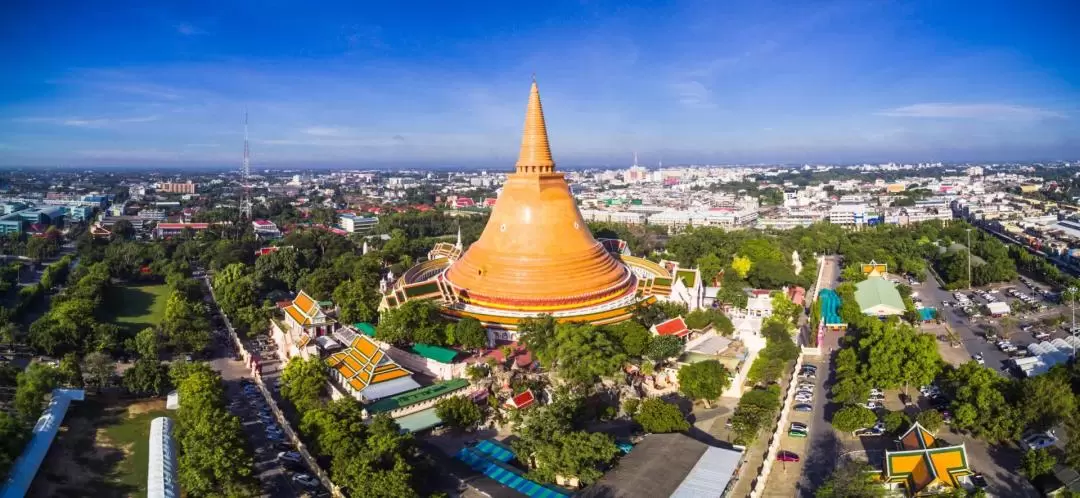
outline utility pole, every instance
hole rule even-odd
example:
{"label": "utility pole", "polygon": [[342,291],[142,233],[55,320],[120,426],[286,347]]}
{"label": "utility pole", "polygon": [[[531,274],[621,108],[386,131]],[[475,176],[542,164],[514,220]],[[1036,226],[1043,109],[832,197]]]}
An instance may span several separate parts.
{"label": "utility pole", "polygon": [[1069,287],[1068,290],[1070,294],[1071,307],[1071,311],[1072,325],[1070,331],[1071,334],[1075,332],[1076,328],[1075,304],[1077,288],[1075,287]]}
{"label": "utility pole", "polygon": [[967,251],[968,255],[967,260],[967,264],[968,284],[969,282],[968,290],[970,291],[972,287],[971,262],[971,256],[972,252],[970,236],[971,228],[966,228],[967,238]]}

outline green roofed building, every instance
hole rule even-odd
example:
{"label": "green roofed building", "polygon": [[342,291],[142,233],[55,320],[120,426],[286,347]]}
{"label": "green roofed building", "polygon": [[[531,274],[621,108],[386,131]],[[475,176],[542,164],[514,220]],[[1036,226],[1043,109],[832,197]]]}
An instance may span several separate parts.
{"label": "green roofed building", "polygon": [[385,398],[366,406],[365,409],[369,415],[374,415],[388,412],[395,417],[410,413],[433,406],[434,402],[441,398],[461,390],[469,386],[469,382],[464,379],[451,379],[451,380],[416,389]]}
{"label": "green roofed building", "polygon": [[882,317],[903,314],[906,308],[895,284],[881,277],[870,277],[856,285],[855,298],[862,312],[867,315]]}
{"label": "green roofed building", "polygon": [[372,324],[365,322],[356,323],[352,326],[363,334],[371,338],[375,338],[376,333],[376,329]]}

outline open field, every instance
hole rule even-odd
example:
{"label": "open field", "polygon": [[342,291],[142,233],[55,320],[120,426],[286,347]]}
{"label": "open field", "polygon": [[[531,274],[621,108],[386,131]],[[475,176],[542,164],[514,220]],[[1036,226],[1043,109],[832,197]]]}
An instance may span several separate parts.
{"label": "open field", "polygon": [[108,303],[113,316],[113,321],[132,336],[147,327],[156,326],[162,322],[170,292],[169,287],[163,284],[156,285],[130,285],[118,286],[111,289]]}
{"label": "open field", "polygon": [[150,421],[154,418],[169,414],[162,399],[146,400],[131,402],[103,400],[99,398],[89,398],[83,402],[74,402],[28,493],[29,497],[53,497],[58,496],[103,498],[146,496],[146,491]]}

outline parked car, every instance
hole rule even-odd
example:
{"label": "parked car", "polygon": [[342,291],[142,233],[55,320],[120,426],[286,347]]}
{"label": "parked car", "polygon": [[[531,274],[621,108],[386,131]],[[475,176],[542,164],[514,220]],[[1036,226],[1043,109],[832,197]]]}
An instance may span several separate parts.
{"label": "parked car", "polygon": [[800,438],[806,438],[808,435],[806,431],[791,429],[788,433],[789,437]]}
{"label": "parked car", "polygon": [[986,364],[983,355],[980,353],[977,354],[973,355],[972,357],[978,364],[982,365]]}
{"label": "parked car", "polygon": [[807,431],[808,429],[807,425],[803,423],[796,422],[792,422],[790,425],[789,429],[794,430]]}
{"label": "parked car", "polygon": [[1034,450],[1046,448],[1052,446],[1057,442],[1057,438],[1049,433],[1038,433],[1024,438],[1021,442],[1021,447],[1025,450]]}
{"label": "parked car", "polygon": [[291,479],[293,483],[311,489],[319,488],[320,484],[318,480],[311,476],[306,474],[294,474]]}
{"label": "parked car", "polygon": [[796,454],[789,451],[780,451],[777,455],[777,460],[783,462],[800,462],[800,457]]}
{"label": "parked car", "polygon": [[805,403],[801,403],[793,406],[793,411],[798,412],[812,412],[814,408],[810,405]]}
{"label": "parked car", "polygon": [[803,394],[805,395],[796,395],[794,399],[796,402],[801,403],[807,403],[812,402],[813,398],[813,396],[811,395],[807,395]]}
{"label": "parked car", "polygon": [[292,463],[303,463],[302,457],[299,452],[293,451],[284,451],[277,454],[277,459],[280,461],[284,461]]}

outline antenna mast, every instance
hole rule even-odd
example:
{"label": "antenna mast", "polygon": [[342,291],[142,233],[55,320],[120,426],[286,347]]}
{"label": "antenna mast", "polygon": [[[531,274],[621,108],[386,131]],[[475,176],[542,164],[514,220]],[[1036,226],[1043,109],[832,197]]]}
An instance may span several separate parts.
{"label": "antenna mast", "polygon": [[249,182],[250,170],[250,155],[248,131],[248,115],[245,110],[244,121],[244,144],[242,169],[241,173],[242,177],[243,194],[240,207],[240,215],[241,219],[246,220],[251,219],[252,213],[252,205],[250,197],[250,186]]}

